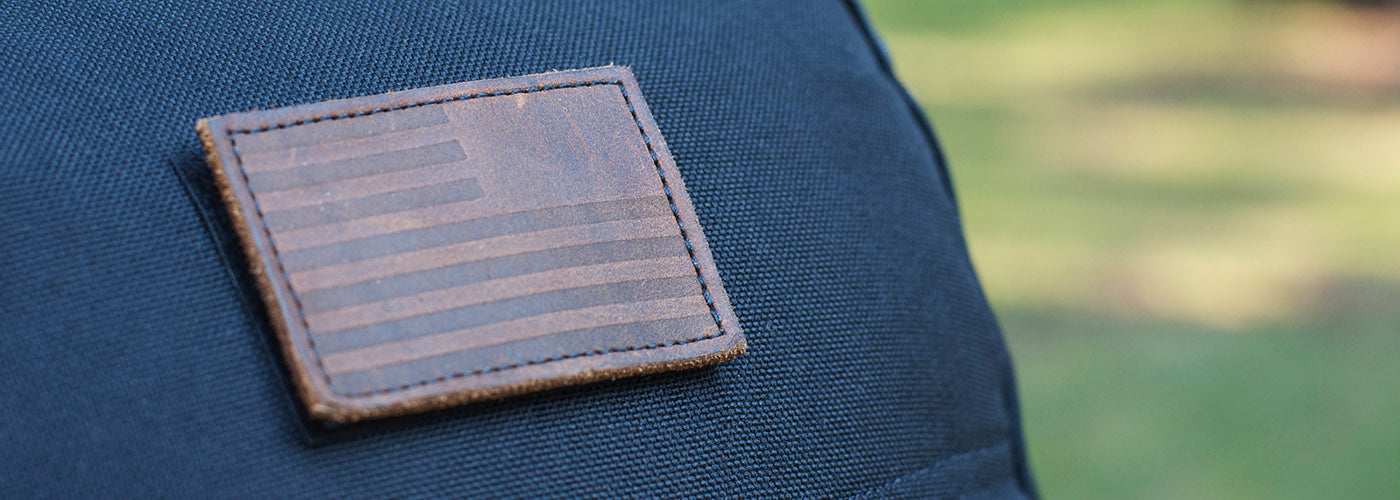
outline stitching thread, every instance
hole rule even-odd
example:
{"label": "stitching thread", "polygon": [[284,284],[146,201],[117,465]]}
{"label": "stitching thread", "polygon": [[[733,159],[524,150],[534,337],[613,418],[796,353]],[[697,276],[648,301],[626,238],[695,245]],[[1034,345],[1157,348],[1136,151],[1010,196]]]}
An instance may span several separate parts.
{"label": "stitching thread", "polygon": [[346,397],[361,397],[396,392],[461,378],[576,358],[617,353],[665,348],[718,338],[726,333],[691,240],[675,201],[659,157],[631,100],[624,82],[614,79],[526,87],[508,90],[470,94],[334,115],[329,115],[249,129],[228,129],[232,150],[245,186],[250,182],[237,147],[236,135],[246,135],[326,121],[354,118],[418,107],[479,98],[512,95],[566,88],[617,85],[650,155],[661,182],[663,191],[682,236],[704,298],[718,331],[708,335],[668,342],[593,350],[454,373],[410,383],[357,393],[343,393],[336,390],[317,348],[300,300],[292,286],[270,231],[263,222],[264,216],[256,195],[249,189],[260,227],[266,236],[272,251],[273,260],[292,298],[320,373],[332,393]]}

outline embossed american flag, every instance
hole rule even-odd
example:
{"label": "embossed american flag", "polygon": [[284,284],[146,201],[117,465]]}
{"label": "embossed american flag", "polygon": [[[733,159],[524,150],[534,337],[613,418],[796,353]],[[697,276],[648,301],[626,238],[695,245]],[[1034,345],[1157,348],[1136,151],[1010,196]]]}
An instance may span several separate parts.
{"label": "embossed american flag", "polygon": [[709,340],[725,332],[692,240],[699,228],[686,226],[654,145],[623,83],[606,80],[471,94],[395,107],[227,130],[235,166],[225,171],[246,189],[251,231],[262,231],[269,246],[263,252],[270,279],[280,278],[291,304],[280,304],[290,317],[283,320],[304,329],[316,367],[332,394],[350,398],[375,396],[574,357]]}

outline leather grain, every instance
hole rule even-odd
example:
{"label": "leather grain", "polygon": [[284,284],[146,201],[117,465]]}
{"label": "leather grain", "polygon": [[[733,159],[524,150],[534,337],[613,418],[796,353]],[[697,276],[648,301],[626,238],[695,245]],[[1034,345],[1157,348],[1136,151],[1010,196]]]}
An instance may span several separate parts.
{"label": "leather grain", "polygon": [[608,67],[472,82],[205,119],[197,124],[206,153],[246,252],[303,403],[314,418],[342,422],[407,414],[567,385],[711,364],[742,354],[745,342],[676,165],[627,68]]}

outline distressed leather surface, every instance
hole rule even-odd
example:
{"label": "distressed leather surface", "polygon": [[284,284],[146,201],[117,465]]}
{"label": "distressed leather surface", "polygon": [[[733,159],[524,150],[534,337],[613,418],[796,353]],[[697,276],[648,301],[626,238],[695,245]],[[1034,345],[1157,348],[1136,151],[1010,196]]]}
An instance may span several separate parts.
{"label": "distressed leather surface", "polygon": [[584,382],[700,366],[739,356],[746,345],[678,171],[628,69],[608,67],[472,82],[206,119],[197,126],[304,404],[314,418],[341,422],[400,415]]}

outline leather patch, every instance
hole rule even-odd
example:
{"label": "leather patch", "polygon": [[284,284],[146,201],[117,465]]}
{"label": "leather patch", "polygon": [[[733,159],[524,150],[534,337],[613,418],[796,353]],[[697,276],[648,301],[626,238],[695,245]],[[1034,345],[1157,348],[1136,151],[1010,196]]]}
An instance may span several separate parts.
{"label": "leather patch", "polygon": [[746,346],[679,172],[629,70],[609,67],[472,82],[211,118],[198,122],[201,139],[267,306],[299,394],[313,418],[342,422],[407,414],[568,385],[712,364],[741,354]]}

